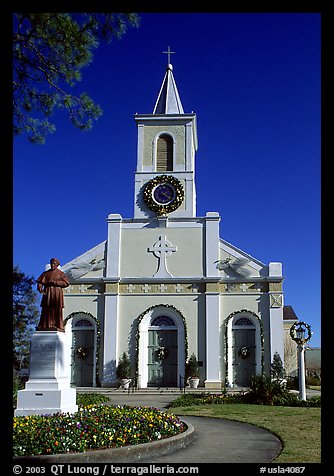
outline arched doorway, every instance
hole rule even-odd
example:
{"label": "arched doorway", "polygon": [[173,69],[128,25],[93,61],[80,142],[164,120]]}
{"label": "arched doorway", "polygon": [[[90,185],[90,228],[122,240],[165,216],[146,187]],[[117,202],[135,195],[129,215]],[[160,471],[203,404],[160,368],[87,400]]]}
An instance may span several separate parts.
{"label": "arched doorway", "polygon": [[233,342],[232,340],[233,358],[233,381],[235,386],[245,387],[249,386],[250,379],[256,372],[256,333],[254,323],[247,317],[238,317],[234,319],[232,328]]}
{"label": "arched doorway", "polygon": [[228,344],[227,349],[227,381],[229,386],[248,387],[252,376],[261,373],[262,369],[262,350],[263,344],[261,334],[261,324],[257,315],[251,311],[242,310],[231,314],[228,318],[227,325],[227,331],[226,340]]}
{"label": "arched doorway", "polygon": [[177,387],[179,384],[179,378],[184,376],[185,362],[185,332],[183,320],[179,312],[175,309],[169,306],[160,305],[149,309],[143,315],[139,323],[138,375],[139,387],[143,388],[155,386]]}
{"label": "arched doorway", "polygon": [[88,316],[82,316],[79,314],[74,317],[73,316],[71,329],[72,333],[71,358],[71,385],[78,387],[87,387],[96,386],[96,361],[95,357],[96,351],[96,324],[94,320]]}

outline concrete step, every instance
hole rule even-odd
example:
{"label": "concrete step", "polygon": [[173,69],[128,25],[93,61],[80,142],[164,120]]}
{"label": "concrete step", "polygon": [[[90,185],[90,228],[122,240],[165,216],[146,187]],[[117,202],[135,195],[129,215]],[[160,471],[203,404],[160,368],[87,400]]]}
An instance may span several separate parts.
{"label": "concrete step", "polygon": [[[218,394],[223,394],[225,390],[219,389],[213,389],[201,387],[195,388],[187,387],[181,391],[178,387],[170,388],[150,387],[136,390],[132,388],[125,390],[121,388],[93,387],[76,387],[77,393],[83,394],[84,393],[93,393],[106,394],[110,395],[115,394],[127,393],[139,395],[158,395],[162,394],[167,395],[180,395],[184,393],[189,394],[199,394],[203,393]],[[227,389],[227,394],[243,392],[250,389],[244,388],[236,387]]]}

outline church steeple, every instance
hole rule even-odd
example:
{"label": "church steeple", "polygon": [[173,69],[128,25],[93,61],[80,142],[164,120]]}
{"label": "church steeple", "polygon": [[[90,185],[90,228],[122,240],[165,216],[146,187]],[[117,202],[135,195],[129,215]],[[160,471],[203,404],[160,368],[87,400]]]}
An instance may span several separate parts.
{"label": "church steeple", "polygon": [[197,147],[196,113],[185,114],[183,108],[173,75],[173,70],[170,60],[171,52],[168,48],[168,62],[165,74],[155,106],[152,114],[135,114],[138,131],[137,166],[135,177],[134,218],[150,218],[164,214],[175,217],[196,217],[195,166],[195,154]]}
{"label": "church steeple", "polygon": [[165,75],[163,81],[153,112],[153,114],[184,114],[183,108],[177,88],[173,75],[173,66],[169,63],[167,66]]}

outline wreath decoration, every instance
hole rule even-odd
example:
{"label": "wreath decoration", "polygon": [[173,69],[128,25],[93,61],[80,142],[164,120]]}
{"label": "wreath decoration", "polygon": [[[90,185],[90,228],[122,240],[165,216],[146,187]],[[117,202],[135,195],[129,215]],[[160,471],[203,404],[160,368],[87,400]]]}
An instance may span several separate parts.
{"label": "wreath decoration", "polygon": [[238,354],[242,359],[245,359],[249,357],[250,353],[250,351],[248,347],[244,346],[239,349]]}
{"label": "wreath decoration", "polygon": [[78,347],[76,351],[76,355],[79,359],[83,360],[86,359],[89,354],[89,353],[88,349],[83,347]]}
{"label": "wreath decoration", "polygon": [[[162,175],[154,178],[147,183],[143,192],[143,197],[146,204],[151,210],[157,213],[157,215],[161,216],[174,211],[181,205],[184,199],[184,190],[182,185],[180,181],[174,177],[169,175]],[[154,189],[161,183],[168,183],[173,187],[175,192],[175,196],[173,200],[169,203],[165,205],[158,204],[154,199],[153,196]]]}
{"label": "wreath decoration", "polygon": [[[310,340],[313,333],[311,331],[311,326],[304,322],[304,321],[300,321],[298,322],[293,324],[290,329],[290,337],[298,344],[304,344]],[[304,327],[305,328],[307,332],[307,336],[303,339],[301,339],[297,338],[297,333],[296,328],[298,325],[298,328]]]}
{"label": "wreath decoration", "polygon": [[169,354],[169,350],[165,347],[160,347],[160,348],[156,350],[156,356],[158,360],[163,360],[167,358]]}

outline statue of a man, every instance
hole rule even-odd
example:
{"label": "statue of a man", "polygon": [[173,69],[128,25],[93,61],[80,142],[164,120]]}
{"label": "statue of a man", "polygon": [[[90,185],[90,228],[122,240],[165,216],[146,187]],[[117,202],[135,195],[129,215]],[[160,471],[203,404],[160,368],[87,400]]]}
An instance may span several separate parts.
{"label": "statue of a man", "polygon": [[45,331],[49,330],[56,331],[64,331],[63,320],[63,316],[64,300],[62,288],[69,286],[69,282],[64,272],[57,268],[61,264],[57,258],[51,258],[50,262],[51,268],[41,274],[37,281],[37,289],[43,295],[41,303],[41,308],[42,308],[40,320],[36,331]]}

